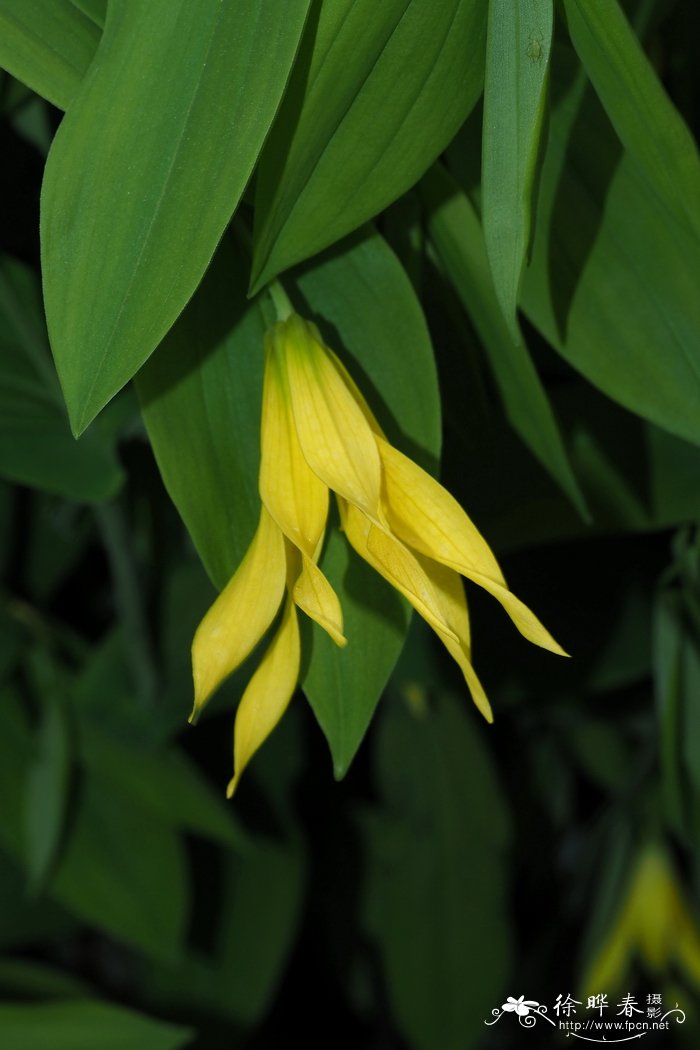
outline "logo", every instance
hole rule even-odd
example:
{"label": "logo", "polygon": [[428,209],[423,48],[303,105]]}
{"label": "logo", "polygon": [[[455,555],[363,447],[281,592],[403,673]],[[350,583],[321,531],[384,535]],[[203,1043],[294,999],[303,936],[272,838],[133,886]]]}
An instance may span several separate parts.
{"label": "logo", "polygon": [[550,1013],[547,1005],[533,1000],[508,996],[506,1002],[492,1010],[492,1020],[483,1021],[488,1026],[494,1025],[506,1015],[513,1015],[523,1028],[534,1028],[541,1019],[556,1029],[565,1031],[568,1037],[596,1043],[620,1043],[643,1038],[650,1033],[669,1030],[672,1023],[683,1024],[686,1018],[677,1002],[673,1008],[664,1010],[661,993],[649,993],[641,1003],[630,992],[615,1004],[610,1003],[607,992],[588,996],[585,1007],[569,993],[565,996],[558,995]]}

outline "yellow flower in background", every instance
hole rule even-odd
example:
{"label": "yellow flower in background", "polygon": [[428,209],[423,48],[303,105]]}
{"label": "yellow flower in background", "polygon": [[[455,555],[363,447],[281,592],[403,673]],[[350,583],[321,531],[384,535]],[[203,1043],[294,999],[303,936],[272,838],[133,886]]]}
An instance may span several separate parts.
{"label": "yellow flower in background", "polygon": [[627,980],[634,959],[640,959],[652,973],[671,975],[674,963],[682,969],[695,987],[700,987],[700,933],[679,885],[672,863],[666,851],[661,845],[654,843],[643,850],[630,877],[625,896],[609,933],[590,965],[584,981],[584,995],[593,994],[622,987]]}
{"label": "yellow flower in background", "polygon": [[227,794],[232,795],[245,765],[279,720],[296,688],[300,663],[298,608],[318,623],[338,645],[345,645],[341,605],[336,594],[317,564],[324,539],[331,491],[337,496],[343,530],[354,549],[408,600],[439,636],[462,671],[474,702],[489,722],[492,710],[472,665],[469,620],[462,575],[483,587],[499,600],[520,632],[534,643],[561,655],[563,651],[534,615],[509,590],[490,548],[461,507],[439,483],[389,443],[358,389],[338,358],[325,346],[316,327],[294,313],[266,333],[259,486],[262,510],[257,532],[237,572],[203,619],[192,642],[195,699],[192,721],[220,683],[240,665],[267,632],[285,599],[281,622],[239,704],[234,729],[234,775]]}

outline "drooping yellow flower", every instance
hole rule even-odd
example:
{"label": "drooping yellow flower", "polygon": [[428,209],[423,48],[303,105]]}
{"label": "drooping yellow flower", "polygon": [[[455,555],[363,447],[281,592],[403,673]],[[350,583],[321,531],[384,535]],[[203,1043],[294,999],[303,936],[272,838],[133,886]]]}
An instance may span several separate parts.
{"label": "drooping yellow flower", "polygon": [[259,486],[262,510],[257,532],[239,568],[201,622],[193,641],[194,719],[219,684],[241,664],[267,632],[285,599],[280,624],[240,702],[234,726],[234,776],[227,791],[231,796],[248,761],[280,719],[297,685],[300,661],[297,608],[317,622],[339,646],[345,645],[341,607],[337,595],[317,565],[324,538],[331,490],[337,498],[343,530],[353,548],[407,599],[438,635],[462,671],[475,703],[489,722],[492,710],[472,665],[469,620],[462,576],[480,585],[499,600],[520,632],[529,640],[556,653],[564,653],[540,622],[509,590],[489,546],[454,498],[434,479],[389,443],[353,380],[313,325],[294,313],[266,333]]}
{"label": "drooping yellow flower", "polygon": [[586,995],[620,988],[628,981],[633,959],[639,958],[651,973],[671,976],[672,964],[676,964],[683,970],[693,986],[700,988],[700,932],[685,900],[668,853],[660,844],[654,843],[646,846],[637,859],[617,915],[607,936],[589,966],[582,989]]}

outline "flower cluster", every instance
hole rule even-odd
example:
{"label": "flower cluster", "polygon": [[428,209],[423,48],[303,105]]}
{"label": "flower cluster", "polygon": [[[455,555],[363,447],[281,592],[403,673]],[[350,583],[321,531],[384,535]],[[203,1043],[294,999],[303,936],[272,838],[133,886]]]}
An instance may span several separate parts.
{"label": "flower cluster", "polygon": [[469,620],[462,575],[481,586],[499,600],[520,632],[529,640],[558,654],[563,652],[536,617],[509,590],[490,547],[452,496],[433,478],[389,443],[356,385],[334,353],[325,346],[316,326],[294,314],[273,326],[266,335],[259,486],[261,509],[257,532],[239,568],[201,622],[193,641],[194,718],[220,683],[240,665],[265,634],[283,605],[280,623],[239,704],[234,729],[234,775],[227,792],[231,796],[248,761],[280,719],[296,687],[300,668],[299,609],[318,623],[340,647],[346,644],[340,600],[318,565],[328,517],[330,491],[337,497],[342,528],[352,547],[408,600],[438,635],[462,671],[474,701],[487,720],[492,721],[491,707],[472,665]]}

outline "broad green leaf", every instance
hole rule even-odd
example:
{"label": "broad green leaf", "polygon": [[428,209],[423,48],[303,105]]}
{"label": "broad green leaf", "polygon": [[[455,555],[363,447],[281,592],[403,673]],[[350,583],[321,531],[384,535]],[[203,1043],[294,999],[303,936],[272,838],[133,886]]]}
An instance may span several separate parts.
{"label": "broad green leaf", "polygon": [[193,1032],[189,1029],[164,1023],[127,1009],[92,1000],[74,1000],[60,1003],[0,1004],[0,1029],[7,1044],[13,1050],[44,1050],[49,1046],[54,1050],[134,1050],[138,1047],[146,1047],[150,1050],[178,1050],[192,1044]]}
{"label": "broad green leaf", "polygon": [[25,807],[26,861],[30,887],[35,892],[44,887],[55,865],[68,818],[73,751],[72,729],[60,672],[45,652],[39,651],[33,655],[32,668],[36,694],[42,707],[41,716],[36,735],[36,752],[27,772]]}
{"label": "broad green leaf", "polygon": [[700,301],[696,286],[700,257],[699,242],[676,227],[671,236],[667,211],[629,154],[621,155],[616,136],[597,103],[576,75],[568,52],[557,50],[554,66],[560,97],[552,115],[548,150],[544,165],[533,259],[523,281],[522,304],[527,315],[553,346],[602,391],[632,410],[691,442],[700,443],[700,359],[697,348],[700,329]]}
{"label": "broad green leaf", "polygon": [[553,0],[490,0],[489,8],[483,114],[482,157],[482,219],[484,236],[496,294],[515,343],[523,341],[516,315],[521,276],[531,241],[538,170],[546,112],[548,75],[553,25]]}
{"label": "broad green leaf", "polygon": [[411,702],[389,704],[379,727],[376,779],[381,801],[379,809],[368,813],[365,823],[370,851],[364,890],[363,910],[368,931],[380,952],[390,1003],[403,1034],[415,1050],[455,1050],[476,1044],[483,1031],[484,1020],[506,991],[502,984],[509,965],[508,865],[509,821],[505,801],[489,754],[484,727],[469,712],[464,698],[442,696],[434,705],[413,689]]}
{"label": "broad green leaf", "polygon": [[70,0],[0,0],[0,65],[45,98],[63,110],[72,100],[93,57],[100,38],[100,29],[92,19]]}
{"label": "broad green leaf", "polygon": [[700,162],[693,136],[668,96],[617,0],[564,0],[564,9],[572,42],[612,124],[629,155],[669,213],[700,238]]}
{"label": "broad green leaf", "polygon": [[200,288],[180,319],[135,380],[144,419],[163,480],[186,525],[209,576],[219,590],[223,588],[240,561],[254,533],[259,513],[258,476],[263,359],[263,339],[266,326],[259,304],[245,301],[245,262],[229,237],[223,240]]}
{"label": "broad green leaf", "polygon": [[[440,443],[440,402],[431,343],[418,300],[396,257],[380,237],[365,230],[363,239],[355,239],[344,253],[329,253],[293,280],[329,344],[337,351],[377,415],[391,441],[427,469],[435,472]],[[301,682],[331,747],[336,778],[344,775],[359,745],[402,646],[409,618],[404,602],[390,586],[351,552],[342,535],[331,537],[320,563],[340,596],[348,645],[340,651],[322,630],[314,627],[310,662]]]}
{"label": "broad green leaf", "polygon": [[353,551],[339,532],[335,531],[330,535],[320,565],[340,598],[343,611],[344,633],[349,643],[340,650],[323,631],[315,627],[309,631],[310,657],[302,685],[331,749],[335,778],[340,779],[345,775],[365,733],[394,664],[402,649],[411,613],[404,600]]}
{"label": "broad green leaf", "polygon": [[71,434],[54,368],[48,348],[38,284],[30,269],[5,256],[0,262],[0,473],[4,478],[76,500],[99,501],[114,495],[124,479],[112,445],[96,430],[76,443]]}
{"label": "broad green leaf", "polygon": [[514,340],[495,293],[480,222],[472,204],[445,169],[437,164],[422,181],[421,190],[429,210],[428,229],[442,264],[480,336],[502,397],[507,418],[531,451],[556,480],[580,512],[585,516],[585,503],[578,486],[550,403],[524,342]]}
{"label": "broad green leaf", "polygon": [[330,245],[390,204],[416,181],[446,146],[477,100],[482,87],[487,0],[326,0],[317,7],[317,22],[310,24],[280,112],[260,160],[256,193],[256,221],[252,285],[255,290],[283,270]]}
{"label": "broad green leaf", "polygon": [[51,341],[74,432],[81,432],[118,389],[130,379],[163,338],[198,285],[249,178],[283,92],[306,15],[309,0],[270,0],[262,8],[257,0],[223,4],[218,0],[111,0],[99,50],[54,140],[47,164],[42,193],[42,258],[46,310]]}

